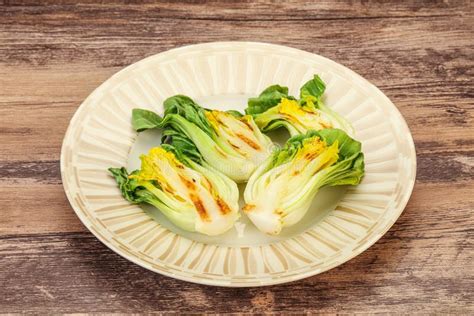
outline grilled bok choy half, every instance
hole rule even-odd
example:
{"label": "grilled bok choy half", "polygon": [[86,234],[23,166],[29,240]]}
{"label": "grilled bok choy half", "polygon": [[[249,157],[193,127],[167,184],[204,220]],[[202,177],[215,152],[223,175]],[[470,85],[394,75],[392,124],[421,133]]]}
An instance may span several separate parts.
{"label": "grilled bok choy half", "polygon": [[250,115],[242,115],[236,111],[226,112],[222,111],[205,109],[196,104],[193,100],[186,96],[177,95],[165,100],[164,105],[165,110],[163,118],[153,112],[142,109],[134,109],[132,116],[133,127],[138,131],[154,128],[163,128],[163,142],[171,144],[177,148],[194,161],[204,165],[210,165],[236,182],[246,182],[253,172],[271,153],[273,149],[273,142],[261,132]]}
{"label": "grilled bok choy half", "polygon": [[290,138],[284,147],[272,154],[253,174],[249,180],[245,189],[244,196],[246,204],[243,209],[250,219],[258,229],[265,233],[274,235],[279,234],[282,228],[293,225],[302,219],[309,208],[314,197],[320,188],[327,186],[350,185],[359,184],[364,174],[364,157],[361,151],[361,144],[348,136],[344,131],[337,129],[326,129],[318,131],[312,131]]}
{"label": "grilled bok choy half", "polygon": [[336,128],[341,129],[352,135],[353,129],[349,122],[325,105],[322,101],[322,96],[326,88],[325,84],[318,75],[314,75],[314,77],[303,85],[300,90],[300,99],[288,95],[288,88],[277,85],[273,85],[265,89],[258,97],[249,99],[246,113],[254,116],[255,122],[264,133],[282,127],[286,128],[291,136],[305,133],[309,130],[319,130],[327,128]]}
{"label": "grilled bok choy half", "polygon": [[159,147],[155,147],[146,155],[141,156],[141,168],[129,174],[125,168],[110,168],[109,170],[115,178],[124,198],[133,203],[147,203],[156,207],[172,222],[177,226],[187,231],[202,233],[208,235],[219,235],[230,229],[239,217],[238,204],[239,192],[236,184],[226,176],[210,167],[202,166],[186,156],[172,146],[166,144]]}

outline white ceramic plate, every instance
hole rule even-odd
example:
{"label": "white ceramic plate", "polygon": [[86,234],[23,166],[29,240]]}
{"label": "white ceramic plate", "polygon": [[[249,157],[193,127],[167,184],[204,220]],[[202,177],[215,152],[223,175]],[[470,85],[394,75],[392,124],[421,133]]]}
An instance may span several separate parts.
{"label": "white ceramic plate", "polygon": [[[86,227],[105,244],[120,255],[150,270],[179,279],[198,283],[223,286],[257,286],[289,282],[317,274],[341,264],[362,252],[378,240],[395,222],[408,202],[415,181],[416,159],[413,141],[406,123],[394,105],[381,91],[351,70],[324,57],[288,47],[261,43],[239,42],[219,42],[182,47],[155,55],[133,64],[114,75],[93,92],[78,109],[70,123],[63,144],[61,156],[61,172],[64,188],[73,208]],[[357,139],[361,141],[365,156],[366,174],[361,184],[355,187],[324,189],[319,193],[306,217],[297,225],[285,230],[277,237],[269,237],[259,232],[249,222],[240,234],[233,230],[221,236],[211,237],[183,231],[175,227],[154,209],[130,204],[122,198],[116,184],[106,171],[109,166],[126,166],[131,169],[138,167],[138,155],[159,144],[159,132],[150,131],[137,135],[131,127],[131,110],[136,107],[151,109],[162,113],[162,100],[179,93],[189,95],[205,107],[244,110],[248,96],[255,96],[268,85],[279,84],[289,86],[291,94],[297,95],[299,87],[317,72],[327,84],[325,103],[347,118],[354,126]]]}

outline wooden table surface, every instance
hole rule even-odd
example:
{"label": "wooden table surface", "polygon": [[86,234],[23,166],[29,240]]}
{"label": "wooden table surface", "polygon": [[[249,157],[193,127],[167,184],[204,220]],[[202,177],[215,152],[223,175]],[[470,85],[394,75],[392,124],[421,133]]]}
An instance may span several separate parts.
{"label": "wooden table surface", "polygon": [[[474,223],[474,83],[474,11],[471,1],[414,1],[404,6],[397,1],[385,4],[369,1],[323,1],[315,3],[298,1],[249,1],[245,3],[188,1],[186,5],[171,2],[135,4],[130,1],[113,1],[98,5],[86,0],[75,6],[69,1],[0,0],[0,312],[297,312],[365,312],[474,313],[473,227]],[[388,233],[363,254],[331,271],[300,281],[272,287],[232,289],[203,286],[179,281],[150,272],[116,255],[85,229],[69,205],[62,188],[59,167],[61,142],[72,114],[91,91],[119,69],[150,55],[187,44],[223,40],[260,41],[287,45],[323,55],[351,68],[372,82],[391,98],[407,120],[416,144],[418,168],[414,192],[403,214]]]}

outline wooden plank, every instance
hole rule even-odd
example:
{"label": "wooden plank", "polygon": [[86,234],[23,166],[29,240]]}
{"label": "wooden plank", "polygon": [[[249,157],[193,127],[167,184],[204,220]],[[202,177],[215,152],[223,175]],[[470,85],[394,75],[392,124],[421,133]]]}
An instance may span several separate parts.
{"label": "wooden plank", "polygon": [[[437,196],[432,192],[420,199],[432,205],[427,208],[409,207],[390,232],[366,252],[345,264],[321,275],[285,285],[264,288],[234,289],[207,287],[179,281],[150,272],[119,257],[87,233],[27,235],[13,235],[0,237],[0,272],[0,281],[8,296],[0,296],[0,304],[3,312],[104,312],[246,312],[317,312],[332,313],[340,311],[363,312],[419,313],[464,314],[473,313],[473,280],[469,277],[474,271],[472,263],[473,244],[471,239],[473,218],[472,214],[459,212],[456,207],[450,207],[450,212],[445,213],[431,203],[431,198]],[[427,222],[422,219],[427,217],[433,219]]]}
{"label": "wooden plank", "polygon": [[77,102],[72,103],[49,103],[45,105],[41,104],[26,104],[10,103],[6,105],[0,105],[0,114],[3,118],[0,122],[0,158],[4,163],[8,161],[59,161],[61,144],[70,119],[77,107]]}
{"label": "wooden plank", "polygon": [[[35,111],[38,109],[55,113],[51,111],[65,107],[77,107],[90,93],[120,68],[101,68],[93,63],[79,65],[75,64],[59,65],[46,67],[42,67],[31,65],[25,67],[5,65],[0,63],[0,104],[2,104],[0,111],[6,112],[16,108],[24,109],[25,105],[29,111]],[[5,106],[9,106],[8,110]]]}
{"label": "wooden plank", "polygon": [[60,165],[60,160],[55,160],[53,161],[0,161],[0,183],[6,186],[20,184],[42,183],[43,184],[61,184]]}
{"label": "wooden plank", "polygon": [[345,19],[391,17],[420,17],[433,16],[442,17],[466,14],[466,9],[470,4],[469,0],[459,1],[422,1],[402,2],[393,0],[384,2],[376,1],[287,1],[276,2],[268,0],[224,1],[161,1],[157,3],[156,1],[118,0],[104,1],[99,5],[98,1],[88,0],[75,1],[71,0],[44,0],[40,2],[35,0],[8,0],[4,2],[9,8],[19,6],[21,10],[27,10],[37,12],[49,12],[54,10],[60,13],[65,12],[76,12],[80,10],[88,10],[92,13],[105,8],[112,15],[128,16],[139,15],[147,16],[152,15],[157,18],[168,18],[188,20],[193,19],[224,20],[267,20],[271,19],[294,20],[325,19]]}
{"label": "wooden plank", "polygon": [[[25,15],[21,12],[16,14],[4,14],[0,22],[0,62],[12,66],[25,65],[44,66],[92,63],[96,66],[105,67],[125,66],[147,56],[179,46],[203,42],[229,40],[258,41],[269,42],[291,46],[320,54],[350,67],[379,84],[390,82],[400,85],[421,82],[434,84],[443,78],[450,79],[443,82],[460,81],[473,73],[470,69],[461,67],[466,63],[471,66],[473,45],[470,35],[474,29],[473,17],[469,16],[456,16],[449,19],[429,18],[369,19],[325,21],[245,21],[239,22],[198,20],[188,23],[173,19],[156,19],[152,16],[130,15],[126,22],[121,15],[104,12],[105,17],[97,12],[84,16],[72,16],[58,25],[64,16],[58,13],[31,15]],[[270,28],[273,32],[260,32]],[[368,76],[374,72],[377,76]]]}
{"label": "wooden plank", "polygon": [[38,183],[34,181],[18,181],[15,183],[0,183],[0,201],[2,216],[0,220],[0,236],[11,234],[27,234],[57,232],[83,232],[87,230],[82,224],[72,209],[67,199],[61,184],[50,184]]}

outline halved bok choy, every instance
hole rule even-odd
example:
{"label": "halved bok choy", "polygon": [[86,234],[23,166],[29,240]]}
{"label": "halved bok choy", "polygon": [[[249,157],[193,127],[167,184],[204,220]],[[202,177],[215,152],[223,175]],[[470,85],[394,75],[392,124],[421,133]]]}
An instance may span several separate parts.
{"label": "halved bok choy", "polygon": [[289,139],[284,147],[272,154],[254,173],[249,180],[244,193],[245,205],[243,210],[258,229],[265,233],[273,235],[279,234],[283,227],[287,227],[295,224],[302,219],[308,210],[314,197],[321,188],[326,186],[353,185],[359,184],[364,174],[364,157],[361,151],[361,144],[348,136],[344,131],[337,129],[324,129],[319,131],[310,131],[305,134],[295,136]]}
{"label": "halved bok choy", "polygon": [[305,133],[310,130],[319,130],[327,128],[336,128],[341,129],[350,135],[353,135],[353,129],[349,122],[337,113],[325,105],[322,100],[322,97],[326,87],[322,80],[318,75],[314,75],[314,77],[303,85],[300,90],[300,98],[298,99],[288,94],[288,88],[280,85],[273,85],[263,90],[259,96],[248,100],[248,107],[245,113],[253,116],[256,123],[263,132],[267,132],[282,127],[287,129],[291,136]]}
{"label": "halved bok choy", "polygon": [[163,142],[171,144],[182,151],[184,155],[199,163],[203,161],[224,174],[236,182],[246,182],[253,172],[271,153],[273,149],[273,144],[269,137],[263,134],[255,123],[251,115],[242,115],[236,111],[227,112],[202,108],[187,96],[177,95],[165,100],[164,105],[165,111],[163,117],[151,111],[140,109],[134,109],[132,115],[133,126],[138,132],[152,128],[159,128],[163,130]]}
{"label": "halved bok choy", "polygon": [[141,156],[141,169],[130,173],[124,168],[110,168],[109,170],[115,178],[124,198],[133,203],[147,203],[156,207],[172,222],[183,230],[202,233],[208,235],[219,235],[230,229],[239,217],[238,202],[239,192],[236,184],[226,176],[207,165],[200,165],[172,146],[164,144],[160,147],[156,147],[150,150],[148,154]]}

